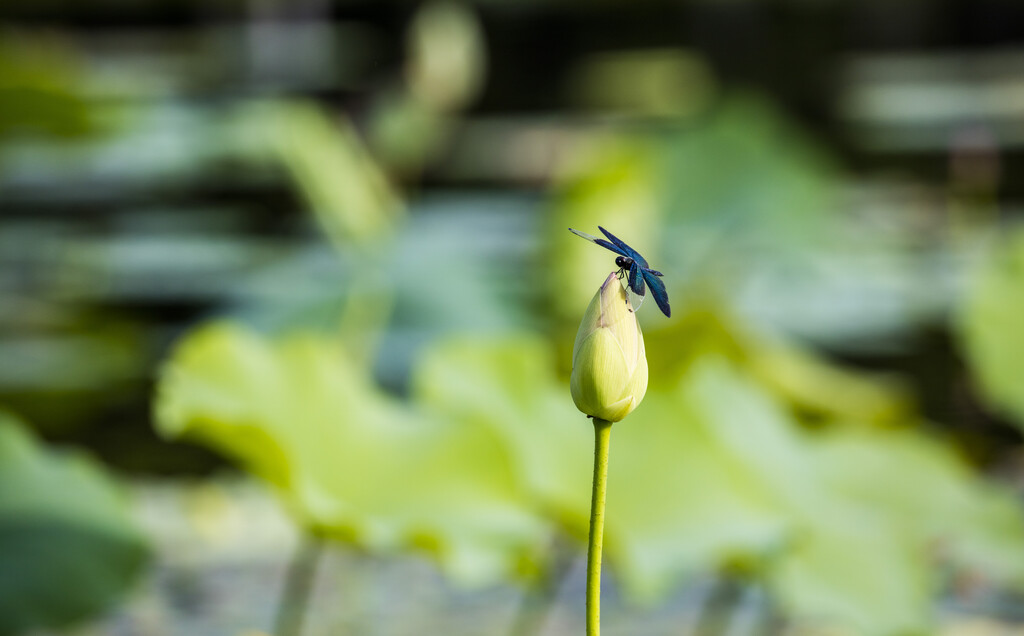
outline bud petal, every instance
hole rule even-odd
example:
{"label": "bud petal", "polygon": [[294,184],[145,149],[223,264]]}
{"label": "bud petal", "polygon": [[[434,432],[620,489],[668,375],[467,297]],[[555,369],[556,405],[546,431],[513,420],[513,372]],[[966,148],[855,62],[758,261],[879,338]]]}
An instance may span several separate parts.
{"label": "bud petal", "polygon": [[628,298],[615,273],[611,273],[591,302],[580,325],[573,351],[573,366],[570,384],[572,397],[578,409],[589,416],[614,422],[621,420],[639,404],[647,390],[648,370],[642,334]]}

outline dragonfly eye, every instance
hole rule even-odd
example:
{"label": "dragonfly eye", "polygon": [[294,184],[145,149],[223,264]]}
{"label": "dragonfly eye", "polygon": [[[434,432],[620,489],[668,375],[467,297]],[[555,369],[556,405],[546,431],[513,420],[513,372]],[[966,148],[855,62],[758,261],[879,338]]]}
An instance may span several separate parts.
{"label": "dragonfly eye", "polygon": [[621,268],[628,268],[632,265],[633,261],[631,258],[621,256],[617,256],[615,260],[616,265]]}

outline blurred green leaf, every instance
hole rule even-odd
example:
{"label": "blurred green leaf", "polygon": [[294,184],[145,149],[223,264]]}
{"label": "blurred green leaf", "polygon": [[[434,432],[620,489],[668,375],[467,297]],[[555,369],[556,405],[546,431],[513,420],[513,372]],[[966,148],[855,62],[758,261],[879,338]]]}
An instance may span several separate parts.
{"label": "blurred green leaf", "polygon": [[934,563],[937,558],[995,582],[1020,586],[1024,581],[1024,517],[1014,497],[975,476],[946,446],[913,432],[857,429],[832,430],[809,447],[815,478],[829,498],[806,519],[807,527],[794,538],[792,551],[766,574],[785,608],[792,614],[838,620],[869,634],[918,633],[926,626],[931,614],[930,596],[940,583]]}
{"label": "blurred green leaf", "polygon": [[[667,395],[649,393],[641,407],[613,429],[612,464],[606,532],[608,557],[633,598],[650,600],[668,591],[681,573],[706,570],[762,552],[779,541],[784,522],[756,481],[735,472],[702,419],[697,420],[686,403]],[[444,417],[458,419],[464,426],[495,429],[514,452],[519,476],[539,503],[573,535],[585,540],[589,516],[593,437],[593,425],[571,405],[567,386],[556,378],[548,344],[536,337],[513,336],[502,339],[458,338],[437,342],[425,355],[416,372],[414,397]]]}
{"label": "blurred green leaf", "polygon": [[142,379],[148,375],[147,348],[136,327],[108,315],[95,318],[77,317],[73,329],[58,333],[54,330],[42,336],[34,333],[0,333],[0,358],[6,362],[0,369],[0,402],[29,421],[34,429],[48,436],[63,435],[104,417],[114,405],[123,404],[125,391],[141,390]]}
{"label": "blurred green leaf", "polygon": [[[786,547],[763,564],[763,575],[791,615],[844,623],[870,635],[921,631],[929,624],[931,596],[937,584],[936,556],[1011,584],[1024,581],[1024,515],[1012,497],[973,475],[946,447],[912,431],[837,427],[823,435],[809,436],[768,394],[724,364],[706,361],[697,367],[684,393],[737,468],[768,491],[790,526]],[[947,545],[947,551],[935,554],[934,545]]]}
{"label": "blurred green leaf", "polygon": [[100,467],[84,457],[51,453],[41,448],[16,419],[0,411],[0,589],[0,634],[17,634],[33,628],[64,626],[100,613],[123,595],[140,575],[148,553],[144,539],[134,525],[121,494]]}
{"label": "blurred green leaf", "polygon": [[594,111],[643,117],[670,117],[693,116],[705,111],[717,92],[716,81],[707,59],[697,53],[683,49],[663,48],[606,52],[591,54],[573,69],[568,79],[568,92],[573,102],[584,108]]}
{"label": "blurred green leaf", "polygon": [[410,23],[406,36],[406,55],[403,84],[381,91],[371,108],[366,126],[370,145],[377,159],[392,173],[407,179],[416,179],[425,166],[437,157],[456,129],[457,113],[471,104],[480,95],[486,73],[487,48],[481,24],[472,10],[465,5],[447,0],[436,0],[421,5]]}
{"label": "blurred green leaf", "polygon": [[[606,542],[609,559],[634,598],[652,599],[667,591],[681,573],[717,567],[722,561],[759,552],[779,539],[780,517],[768,508],[758,484],[734,473],[706,432],[698,426],[689,426],[677,400],[649,393],[641,407],[613,429],[612,460]],[[539,337],[513,336],[502,339],[456,338],[436,343],[425,355],[415,377],[415,398],[447,418],[453,418],[472,428],[494,428],[515,453],[519,476],[539,503],[573,535],[584,541],[589,517],[594,426],[572,406],[567,386],[555,378],[549,347]]]}
{"label": "blurred green leaf", "polygon": [[858,372],[831,362],[809,350],[790,343],[763,338],[751,352],[746,366],[762,385],[778,396],[799,414],[813,421],[838,422],[854,422],[861,424],[900,426],[915,422],[916,410],[908,385],[892,375]]}
{"label": "blurred green leaf", "polygon": [[[607,558],[631,600],[650,601],[663,597],[681,578],[697,572],[722,571],[763,580],[793,617],[849,626],[876,635],[924,630],[929,623],[930,600],[938,583],[936,558],[1013,585],[1024,581],[1024,518],[1012,497],[978,478],[943,445],[909,430],[858,426],[858,409],[830,413],[833,425],[813,434],[798,422],[799,401],[765,382],[766,369],[749,363],[764,345],[709,309],[701,319],[682,317],[695,337],[656,367],[673,380],[652,386],[642,406],[613,429],[606,537]],[[231,325],[215,325],[188,337],[164,372],[157,419],[167,434],[194,436],[241,459],[251,469],[276,485],[308,526],[374,550],[429,548],[449,572],[479,581],[536,568],[538,551],[551,530],[538,511],[578,538],[585,535],[593,433],[590,423],[573,409],[546,341],[530,335],[441,339],[428,348],[414,373],[412,408],[383,395],[330,338],[299,336],[272,343]],[[828,385],[842,386],[844,375],[827,373]],[[671,351],[678,334],[657,346]]]}
{"label": "blurred green leaf", "polygon": [[[859,417],[899,412],[899,393],[847,371],[838,372],[817,359],[800,360],[811,371],[796,373],[796,395],[810,395],[814,388],[851,386],[887,406],[877,412],[862,406],[820,406],[835,425],[811,435],[793,415],[807,406],[765,379],[768,369],[758,353],[780,345],[757,340],[722,314],[709,308],[681,318],[688,340],[672,327],[648,349],[667,352],[657,368],[674,380],[653,386],[640,408],[613,429],[605,552],[628,597],[641,602],[659,599],[687,574],[719,570],[765,580],[791,617],[849,626],[873,635],[926,630],[938,577],[937,558],[1003,583],[1018,584],[1024,571],[1024,519],[1013,497],[974,475],[946,446],[911,430],[863,427]],[[434,344],[417,370],[415,399],[472,427],[493,427],[515,451],[519,473],[535,497],[574,535],[583,536],[589,505],[587,497],[592,445],[592,427],[568,405],[565,386],[549,371],[554,364],[542,340],[520,336],[503,340],[458,338]],[[821,370],[825,383],[813,378]]]}
{"label": "blurred green leaf", "polygon": [[329,238],[339,247],[351,242],[362,243],[388,236],[403,214],[404,205],[366,149],[347,117],[340,115],[333,119],[315,105],[298,101],[279,101],[249,104],[240,112],[236,131],[242,147],[249,147],[257,157],[276,159],[283,164]]}
{"label": "blurred green leaf", "polygon": [[798,537],[792,549],[769,570],[767,578],[784,611],[812,624],[846,626],[864,634],[905,634],[928,633],[931,613],[930,603],[932,588],[928,563],[919,546],[892,532],[892,528],[873,519],[850,515],[835,519],[823,515],[819,523]]}
{"label": "blurred green leaf", "polygon": [[[756,237],[758,242],[774,242],[792,247],[817,235],[834,208],[837,167],[834,160],[765,98],[752,94],[738,92],[730,95],[697,126],[682,124],[672,134],[661,137],[663,154],[660,198],[669,220],[665,227],[680,232],[708,226],[728,231],[728,249],[735,249],[737,239]],[[675,232],[664,237],[662,242],[680,236]]]}
{"label": "blurred green leaf", "polygon": [[938,555],[972,571],[973,576],[1019,586],[1024,583],[1024,516],[1017,498],[1010,490],[984,481],[947,445],[927,436],[907,430],[900,431],[845,428],[825,433],[814,455],[818,474],[830,487],[873,514],[883,515],[910,538],[926,548],[930,545]]}
{"label": "blurred green leaf", "polygon": [[736,93],[727,96],[702,118],[683,118],[647,131],[612,134],[578,147],[578,156],[569,162],[558,188],[551,219],[550,263],[558,286],[550,292],[559,316],[567,318],[589,296],[590,280],[600,281],[613,266],[613,257],[565,232],[567,226],[595,234],[598,225],[606,227],[641,252],[654,267],[664,272],[670,295],[688,280],[707,280],[715,285],[735,286],[736,278],[756,273],[767,260],[808,266],[802,259],[810,252],[822,252],[822,239],[835,215],[838,170],[830,156],[767,101],[752,94]]}
{"label": "blurred green leaf", "polygon": [[861,424],[902,425],[915,422],[915,405],[905,384],[890,376],[855,371],[833,363],[804,347],[760,332],[728,310],[724,304],[710,300],[691,300],[670,323],[648,331],[646,337],[652,384],[675,385],[694,365],[710,356],[720,356],[735,363],[752,376],[761,387],[770,391],[795,413],[814,422],[856,422]]}
{"label": "blurred green leaf", "polygon": [[497,436],[486,428],[466,426],[406,407],[381,392],[364,371],[351,363],[336,341],[322,336],[298,335],[274,343],[232,324],[215,324],[193,333],[180,345],[162,373],[156,407],[158,426],[166,436],[196,438],[234,457],[275,486],[302,522],[310,529],[379,553],[414,548],[431,552],[450,575],[467,582],[479,582],[533,571],[550,531],[547,524],[530,510],[515,475],[513,460]]}
{"label": "blurred green leaf", "polygon": [[606,529],[606,549],[611,565],[622,580],[631,599],[649,602],[665,595],[682,576],[734,566],[750,567],[778,547],[788,531],[787,519],[774,503],[772,493],[756,480],[715,437],[711,422],[684,396],[649,391],[641,407],[613,429]]}
{"label": "blurred green leaf", "polygon": [[970,287],[963,304],[958,323],[959,333],[968,362],[975,376],[981,395],[997,409],[1011,417],[1018,427],[1024,430],[1024,333],[1021,329],[1021,318],[1024,314],[1024,231],[1018,229],[993,247],[971,279]]}
{"label": "blurred green leaf", "polygon": [[66,137],[78,136],[94,132],[99,128],[95,110],[89,105],[78,65],[70,49],[65,49],[52,42],[14,38],[6,38],[0,46],[0,139],[6,135],[41,132]]}
{"label": "blurred green leaf", "polygon": [[468,106],[481,92],[486,72],[487,47],[482,25],[473,11],[466,5],[448,0],[437,0],[424,4],[417,12],[407,32],[408,59],[406,70],[406,79],[412,98],[436,113],[451,112]]}
{"label": "blurred green leaf", "polygon": [[384,93],[376,100],[368,126],[368,136],[374,154],[386,168],[405,177],[416,177],[427,163],[434,159],[454,128],[454,119],[449,113],[437,111],[407,92],[392,91]]}
{"label": "blurred green leaf", "polygon": [[567,389],[554,375],[555,366],[549,345],[540,338],[522,335],[503,338],[457,337],[437,342],[426,351],[416,369],[414,380],[414,397],[416,401],[436,411],[439,417],[455,420],[468,427],[494,429],[513,452],[519,477],[547,514],[559,520],[565,528],[578,537],[585,539],[589,520],[590,484],[592,473],[592,425],[575,409]]}

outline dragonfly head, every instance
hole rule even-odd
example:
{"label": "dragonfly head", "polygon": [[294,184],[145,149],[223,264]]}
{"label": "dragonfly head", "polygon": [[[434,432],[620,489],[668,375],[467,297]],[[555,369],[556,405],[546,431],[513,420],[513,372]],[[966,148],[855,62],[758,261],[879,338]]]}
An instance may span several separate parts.
{"label": "dragonfly head", "polygon": [[623,256],[618,256],[615,260],[615,264],[620,268],[627,269],[631,267],[633,263],[633,259]]}

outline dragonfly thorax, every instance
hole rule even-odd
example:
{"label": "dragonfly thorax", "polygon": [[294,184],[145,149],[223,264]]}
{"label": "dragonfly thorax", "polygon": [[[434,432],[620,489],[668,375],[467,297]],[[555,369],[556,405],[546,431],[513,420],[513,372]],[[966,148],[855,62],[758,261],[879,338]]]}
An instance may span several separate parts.
{"label": "dragonfly thorax", "polygon": [[571,232],[616,254],[615,264],[619,269],[617,274],[620,279],[628,277],[627,283],[630,290],[640,298],[644,297],[647,287],[651,290],[659,309],[669,318],[671,315],[667,292],[664,284],[660,278],[663,274],[649,268],[645,259],[628,245],[602,227],[597,228],[604,234],[605,239],[598,238],[577,230],[569,228]]}

